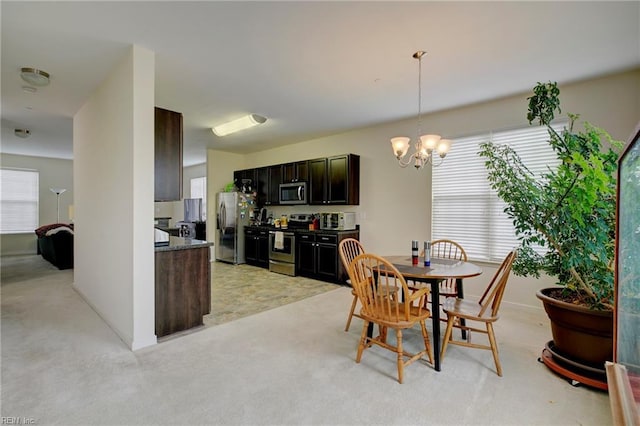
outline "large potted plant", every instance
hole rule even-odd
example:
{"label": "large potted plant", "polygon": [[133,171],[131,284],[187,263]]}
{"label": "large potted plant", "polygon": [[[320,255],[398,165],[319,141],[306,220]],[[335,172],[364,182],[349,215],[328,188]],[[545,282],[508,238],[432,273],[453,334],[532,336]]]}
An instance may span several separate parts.
{"label": "large potted plant", "polygon": [[[528,118],[530,124],[535,121],[548,128],[550,145],[557,155],[559,165],[540,176],[533,175],[523,163],[517,153],[509,147],[488,142],[481,144],[480,156],[484,157],[490,184],[507,206],[504,210],[512,220],[520,242],[518,256],[512,270],[517,275],[539,277],[542,271],[557,278],[559,286],[538,291],[537,297],[542,300],[551,322],[554,347],[560,353],[579,364],[604,368],[604,361],[612,359],[612,344],[614,289],[615,209],[617,160],[621,142],[613,140],[604,130],[585,122],[583,131],[573,131],[579,116],[570,113],[568,126],[561,132],[556,132],[550,124],[560,110],[558,83],[549,82],[536,84],[533,96],[529,97]],[[534,245],[543,247],[543,254],[533,250]]]}

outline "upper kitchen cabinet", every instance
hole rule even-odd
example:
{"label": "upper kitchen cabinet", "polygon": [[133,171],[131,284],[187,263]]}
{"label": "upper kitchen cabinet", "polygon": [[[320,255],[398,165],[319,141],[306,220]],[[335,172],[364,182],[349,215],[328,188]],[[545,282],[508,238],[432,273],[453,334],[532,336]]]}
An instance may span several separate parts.
{"label": "upper kitchen cabinet", "polygon": [[279,196],[279,188],[282,181],[282,166],[280,165],[268,166],[269,181],[268,188],[269,193],[268,200],[271,205],[277,205],[280,203]]}
{"label": "upper kitchen cabinet", "polygon": [[309,160],[309,204],[322,205],[330,204],[345,205],[359,205],[359,197],[360,156],[352,154]]}
{"label": "upper kitchen cabinet", "polygon": [[282,169],[283,176],[282,181],[283,183],[296,182],[304,182],[308,180],[309,172],[309,162],[305,160],[306,161],[301,161],[283,164]]}
{"label": "upper kitchen cabinet", "polygon": [[258,206],[262,206],[279,205],[279,186],[282,181],[282,165],[273,165],[258,168],[256,169],[257,193],[258,200],[257,201]]}
{"label": "upper kitchen cabinet", "polygon": [[258,191],[258,186],[256,174],[257,170],[255,169],[246,169],[234,171],[234,185],[241,191],[245,192],[254,191],[252,190]]}
{"label": "upper kitchen cabinet", "polygon": [[155,107],[155,201],[178,201],[182,199],[183,157],[183,117],[181,113],[175,112]]}

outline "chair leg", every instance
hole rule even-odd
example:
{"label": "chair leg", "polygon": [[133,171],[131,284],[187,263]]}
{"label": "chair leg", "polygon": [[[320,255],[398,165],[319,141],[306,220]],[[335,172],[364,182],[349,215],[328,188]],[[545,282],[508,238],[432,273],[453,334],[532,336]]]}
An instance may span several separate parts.
{"label": "chair leg", "polygon": [[492,351],[497,371],[498,376],[502,376],[502,371],[501,366],[498,355],[498,350],[496,341],[492,324],[488,322],[487,324],[487,330]]}
{"label": "chair leg", "polygon": [[357,353],[356,362],[360,363],[363,351],[364,351],[366,339],[367,339],[367,332],[369,323],[368,321],[364,321],[363,327]]}
{"label": "chair leg", "polygon": [[397,343],[396,347],[397,349],[397,360],[398,376],[398,380],[401,385],[403,382],[403,373],[404,365],[403,358],[402,337],[402,333],[401,329],[396,329]]}
{"label": "chair leg", "polygon": [[426,351],[429,358],[429,362],[433,365],[434,363],[432,351],[429,339],[428,334],[425,323],[426,322],[422,321],[420,323],[424,342]]}
{"label": "chair leg", "polygon": [[352,318],[354,314],[357,302],[357,297],[358,296],[354,295],[350,310],[347,321],[345,329],[345,332],[348,332]]}
{"label": "chair leg", "polygon": [[442,361],[444,357],[449,341],[451,337],[453,327],[455,319],[455,316],[449,314],[447,322],[447,327],[443,338],[440,359]]}

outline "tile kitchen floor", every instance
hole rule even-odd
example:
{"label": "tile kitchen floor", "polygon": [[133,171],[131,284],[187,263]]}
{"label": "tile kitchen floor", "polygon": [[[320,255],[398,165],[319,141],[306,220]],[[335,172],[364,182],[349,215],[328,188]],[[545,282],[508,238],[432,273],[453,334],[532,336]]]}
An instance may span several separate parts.
{"label": "tile kitchen floor", "polygon": [[211,313],[203,318],[204,326],[211,326],[220,324],[268,310],[332,290],[341,287],[339,285],[302,277],[292,277],[272,272],[265,269],[244,264],[236,265],[213,261],[211,265],[212,284],[211,289]]}

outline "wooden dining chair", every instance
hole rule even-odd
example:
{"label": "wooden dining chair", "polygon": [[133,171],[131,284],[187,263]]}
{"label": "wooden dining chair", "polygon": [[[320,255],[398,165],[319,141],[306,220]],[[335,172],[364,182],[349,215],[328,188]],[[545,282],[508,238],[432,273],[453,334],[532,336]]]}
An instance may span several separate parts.
{"label": "wooden dining chair", "polygon": [[[492,350],[498,376],[502,376],[502,370],[499,359],[497,343],[492,325],[500,318],[498,313],[513,263],[517,254],[515,250],[507,255],[493,277],[479,301],[471,301],[459,298],[447,298],[444,303],[443,308],[447,316],[447,327],[444,335],[440,359],[443,360],[448,345],[452,344],[475,348]],[[490,345],[484,345],[471,342],[471,331],[487,334]],[[454,340],[452,331],[454,327],[464,329],[467,333],[466,340]],[[485,330],[472,325],[477,323],[485,323]],[[466,323],[461,322],[464,318]]]}
{"label": "wooden dining chair", "polygon": [[[400,272],[390,262],[379,256],[372,254],[364,253],[356,257],[350,265],[350,274],[353,288],[362,306],[360,315],[364,322],[357,353],[356,363],[360,363],[364,349],[370,348],[374,344],[395,352],[397,357],[398,382],[403,383],[404,367],[421,358],[426,354],[433,365],[433,357],[425,322],[430,316],[430,312],[425,306],[425,301],[429,293],[429,287],[412,292]],[[414,354],[404,351],[402,330],[412,328],[415,324],[420,324],[424,345],[424,349]],[[380,328],[380,334],[376,337],[368,337],[368,328],[370,323],[378,324]],[[389,328],[396,331],[396,346],[387,343],[387,332]]]}
{"label": "wooden dining chair", "polygon": [[[353,238],[345,238],[339,242],[339,252],[341,260],[346,271],[349,273],[350,264],[356,256],[365,253],[365,251],[360,241]],[[356,294],[352,287],[352,295],[353,297],[345,328],[345,333],[349,330],[351,321],[354,316],[361,318],[360,315],[355,312],[358,299]],[[351,285],[351,280],[350,278],[346,281]]]}
{"label": "wooden dining chair", "polygon": [[[465,261],[467,261],[467,254],[460,244],[452,240],[446,239],[441,239],[432,241],[431,250],[431,258],[450,259]],[[456,279],[452,278],[440,281],[439,292],[440,296],[447,297],[456,297],[458,294],[457,290]]]}

